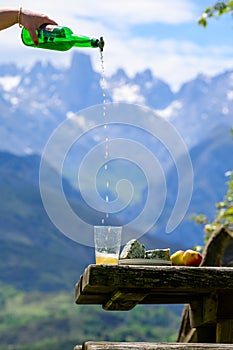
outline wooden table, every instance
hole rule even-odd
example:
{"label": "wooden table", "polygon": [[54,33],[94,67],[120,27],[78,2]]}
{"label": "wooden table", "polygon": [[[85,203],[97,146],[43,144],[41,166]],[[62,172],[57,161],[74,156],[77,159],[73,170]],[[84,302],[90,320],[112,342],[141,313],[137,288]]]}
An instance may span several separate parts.
{"label": "wooden table", "polygon": [[75,300],[77,304],[101,304],[104,310],[130,310],[138,304],[189,304],[191,315],[191,326],[197,329],[199,335],[198,341],[203,341],[204,333],[206,341],[206,334],[210,333],[211,342],[233,344],[233,268],[215,267],[195,267],[173,266],[155,266],[111,265],[89,265],[85,270],[75,288]]}

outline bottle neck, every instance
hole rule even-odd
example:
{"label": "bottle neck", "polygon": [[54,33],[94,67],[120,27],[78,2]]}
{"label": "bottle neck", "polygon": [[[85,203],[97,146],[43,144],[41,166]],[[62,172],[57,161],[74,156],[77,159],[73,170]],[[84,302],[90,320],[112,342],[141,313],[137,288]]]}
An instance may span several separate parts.
{"label": "bottle neck", "polygon": [[77,47],[89,47],[98,48],[100,43],[99,39],[91,38],[84,36],[78,36],[73,34],[69,37],[72,38],[73,45]]}

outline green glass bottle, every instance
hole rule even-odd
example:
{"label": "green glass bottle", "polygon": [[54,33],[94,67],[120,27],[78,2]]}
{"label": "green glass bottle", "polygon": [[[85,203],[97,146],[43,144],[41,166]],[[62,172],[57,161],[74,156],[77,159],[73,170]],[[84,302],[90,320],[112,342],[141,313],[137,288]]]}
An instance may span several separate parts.
{"label": "green glass bottle", "polygon": [[22,29],[21,37],[24,44],[28,46],[42,48],[51,50],[64,51],[71,49],[73,47],[85,47],[100,48],[101,51],[103,51],[104,41],[102,37],[99,39],[91,38],[84,36],[80,36],[74,35],[71,29],[62,26],[50,25],[46,25],[37,31],[38,41],[38,45],[35,45],[30,36],[30,34],[26,28]]}

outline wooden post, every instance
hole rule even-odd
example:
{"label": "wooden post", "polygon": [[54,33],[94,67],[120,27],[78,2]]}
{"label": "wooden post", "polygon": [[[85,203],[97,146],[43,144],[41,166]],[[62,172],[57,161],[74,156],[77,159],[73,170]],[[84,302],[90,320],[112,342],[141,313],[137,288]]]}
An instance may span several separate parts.
{"label": "wooden post", "polygon": [[217,343],[226,343],[233,344],[233,317],[232,319],[233,311],[233,293],[228,292],[230,293],[225,293],[219,296],[218,307],[218,317],[216,333],[216,338]]}
{"label": "wooden post", "polygon": [[203,342],[207,342],[216,343],[216,332],[217,310],[217,297],[216,293],[213,293],[207,297],[200,298],[191,302],[190,305],[190,324],[192,328],[196,328],[195,337],[195,341],[199,343]]}

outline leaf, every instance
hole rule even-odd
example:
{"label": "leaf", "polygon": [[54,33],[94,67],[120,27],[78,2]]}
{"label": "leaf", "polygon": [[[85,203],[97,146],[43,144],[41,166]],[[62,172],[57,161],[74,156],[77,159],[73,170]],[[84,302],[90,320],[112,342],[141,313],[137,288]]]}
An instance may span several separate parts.
{"label": "leaf", "polygon": [[215,16],[215,15],[219,17],[227,13],[232,13],[233,11],[233,1],[218,1],[217,3],[212,6],[207,6],[201,17],[198,21],[198,24],[204,26],[202,27],[206,27],[207,25],[207,18],[210,18]]}

